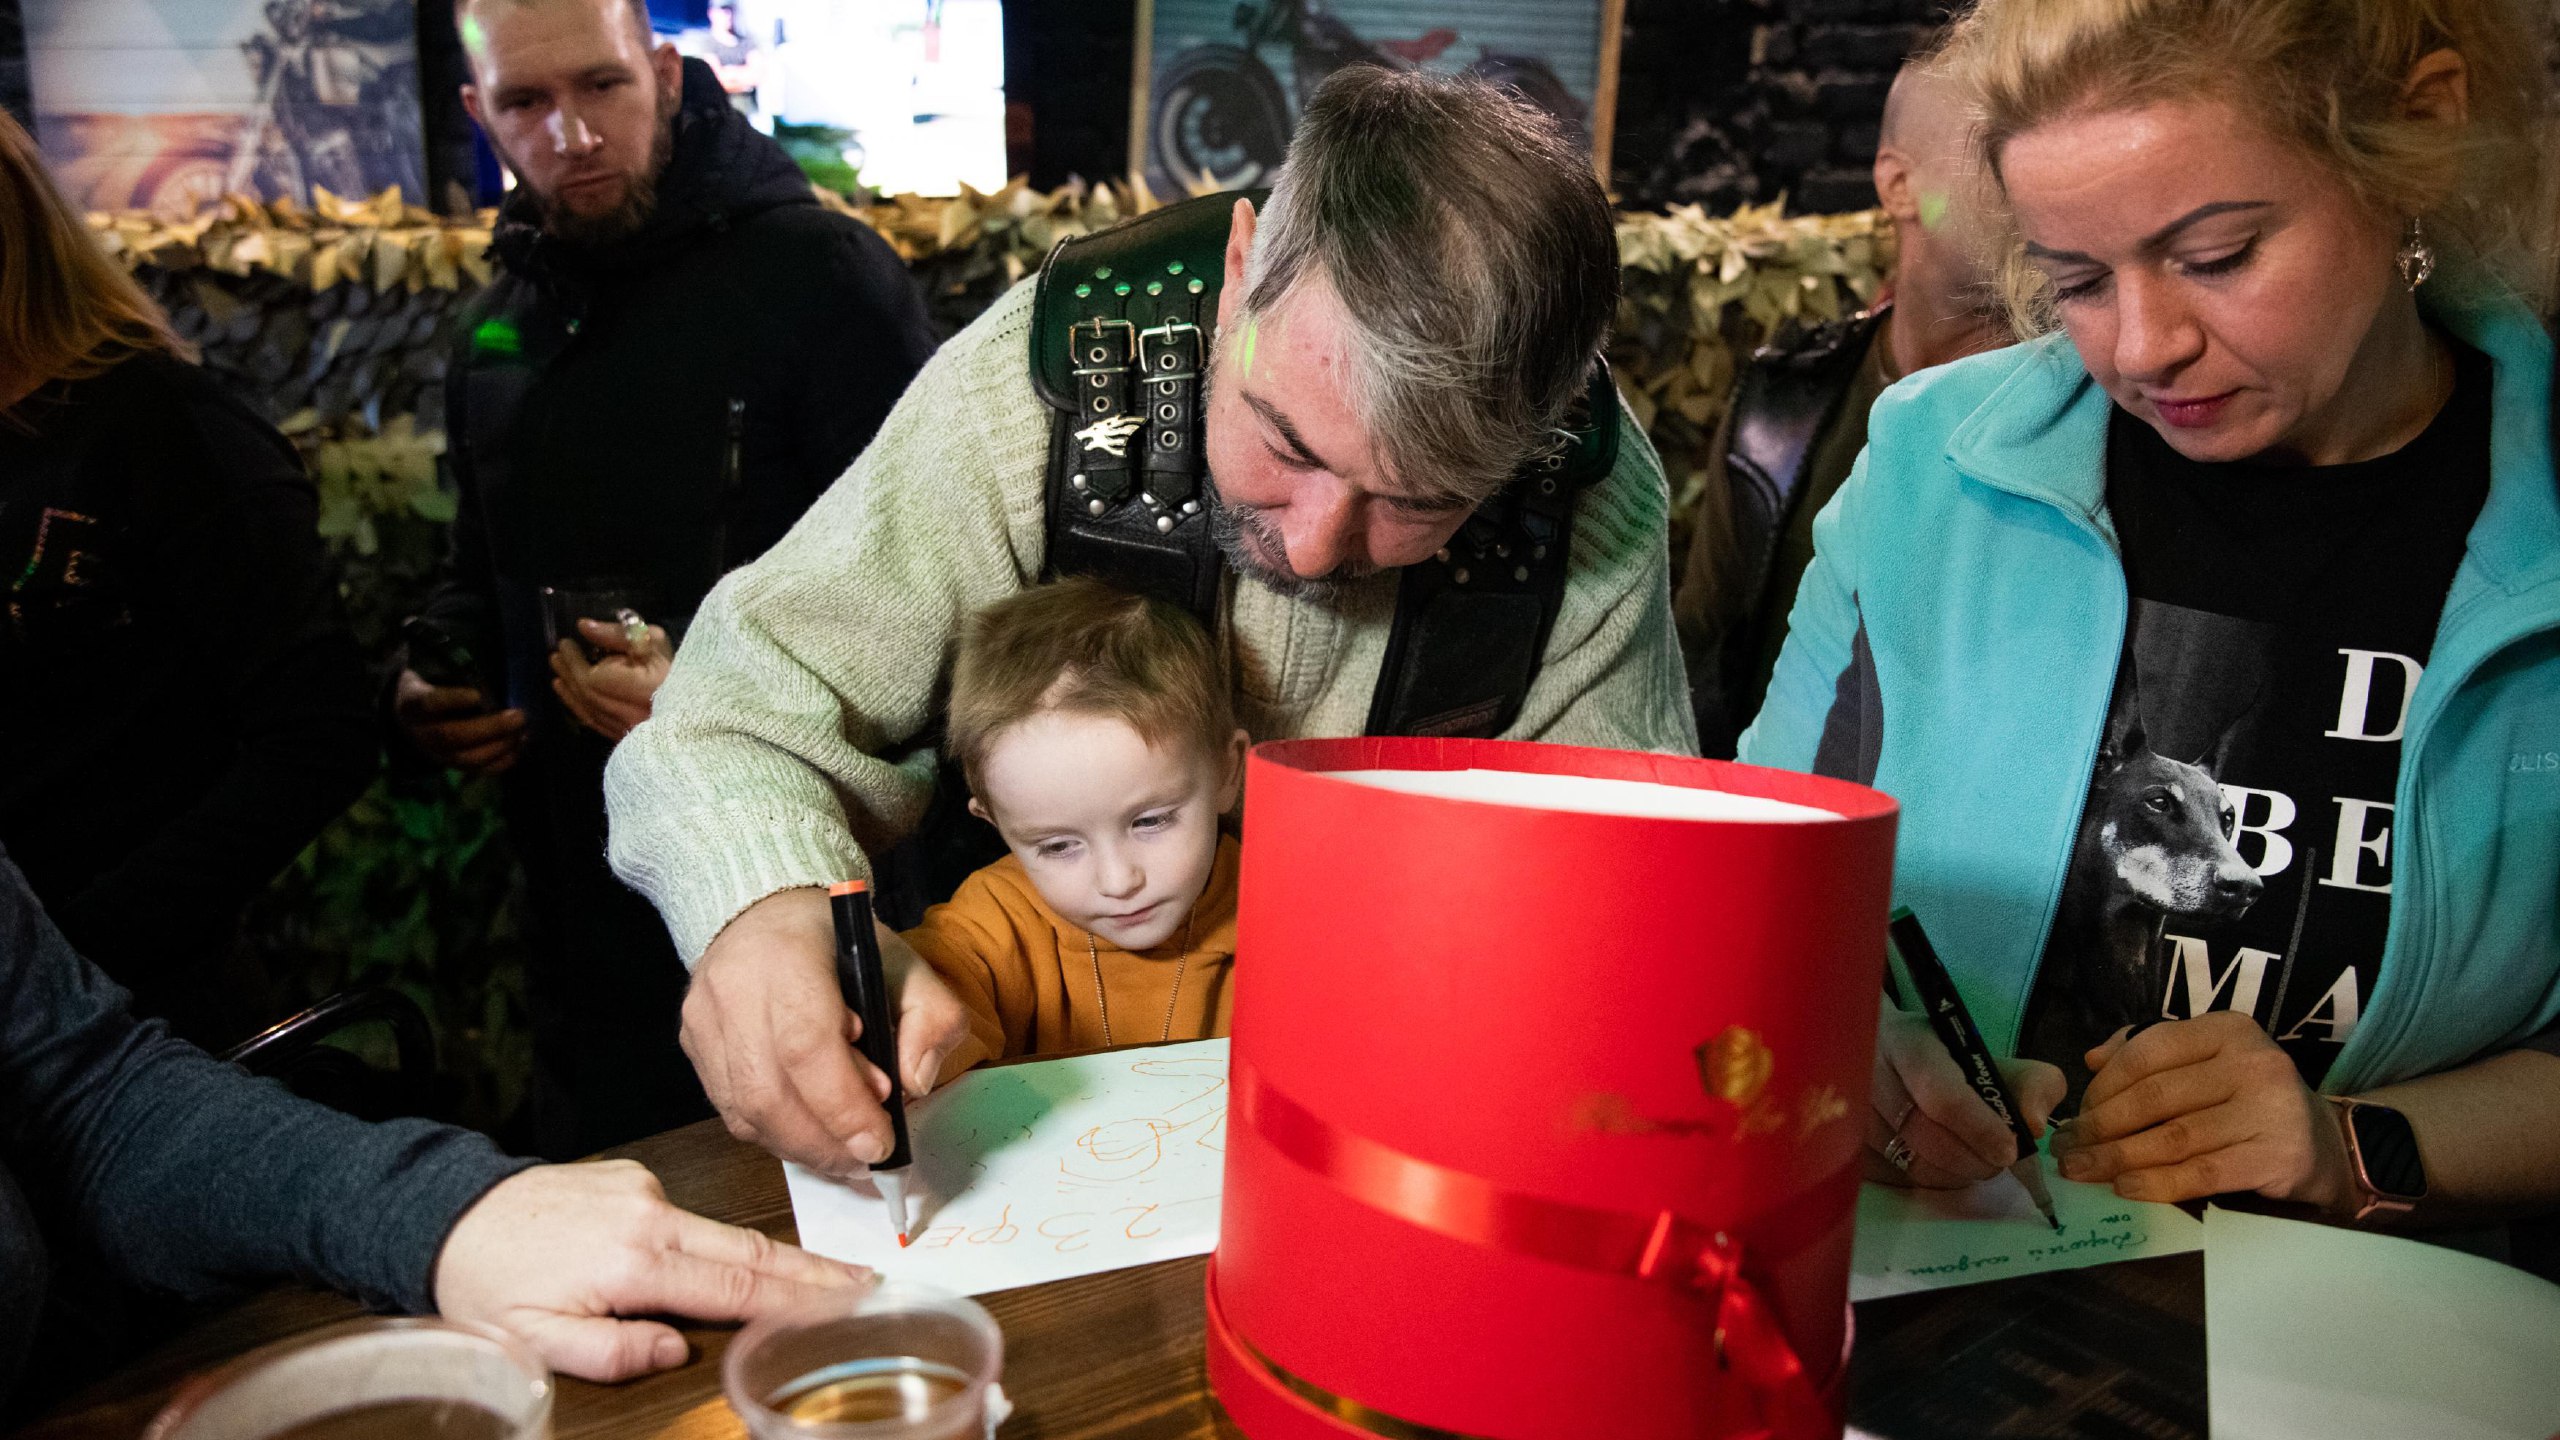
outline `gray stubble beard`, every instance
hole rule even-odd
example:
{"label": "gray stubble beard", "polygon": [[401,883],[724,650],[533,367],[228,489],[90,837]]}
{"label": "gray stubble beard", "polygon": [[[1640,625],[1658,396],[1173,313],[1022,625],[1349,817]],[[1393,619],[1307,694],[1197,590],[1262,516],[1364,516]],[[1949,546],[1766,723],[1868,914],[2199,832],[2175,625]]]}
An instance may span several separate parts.
{"label": "gray stubble beard", "polygon": [[1382,568],[1346,562],[1317,577],[1303,577],[1288,566],[1285,540],[1257,507],[1237,506],[1223,500],[1212,477],[1204,477],[1203,489],[1212,539],[1232,569],[1242,576],[1288,598],[1328,607],[1337,606],[1349,585],[1380,573]]}
{"label": "gray stubble beard", "polygon": [[[1204,474],[1202,492],[1212,539],[1233,571],[1285,597],[1327,607],[1337,606],[1350,583],[1378,574],[1378,567],[1345,563],[1318,577],[1303,577],[1289,567],[1285,540],[1258,507],[1235,505],[1225,500],[1213,474]],[[1208,410],[1218,378],[1218,358],[1213,349],[1207,360],[1202,381],[1203,409]]]}

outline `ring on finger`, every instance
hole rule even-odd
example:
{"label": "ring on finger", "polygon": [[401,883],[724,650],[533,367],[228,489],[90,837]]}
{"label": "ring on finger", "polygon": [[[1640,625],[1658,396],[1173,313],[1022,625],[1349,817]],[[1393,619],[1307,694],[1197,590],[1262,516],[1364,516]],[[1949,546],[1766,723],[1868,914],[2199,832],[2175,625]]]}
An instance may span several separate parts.
{"label": "ring on finger", "polygon": [[1917,1109],[1917,1101],[1913,1098],[1906,1097],[1904,1104],[1890,1126],[1891,1132],[1898,1137]]}
{"label": "ring on finger", "polygon": [[1912,1169],[1915,1157],[1910,1145],[1897,1133],[1889,1137],[1882,1149],[1882,1154],[1897,1170],[1907,1173]]}

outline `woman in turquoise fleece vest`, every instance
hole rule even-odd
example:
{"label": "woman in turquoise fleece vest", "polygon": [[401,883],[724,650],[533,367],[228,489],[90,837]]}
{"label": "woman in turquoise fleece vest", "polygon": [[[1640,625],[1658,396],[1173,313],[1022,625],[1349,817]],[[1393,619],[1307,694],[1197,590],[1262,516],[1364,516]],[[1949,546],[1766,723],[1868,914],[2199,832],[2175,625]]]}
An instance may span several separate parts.
{"label": "woman in turquoise fleece vest", "polygon": [[[2550,241],[2534,142],[2546,85],[2527,16],[2498,0],[2220,0],[1984,0],[1957,29],[1951,59],[1982,106],[1981,151],[2016,221],[2013,307],[2043,338],[1912,377],[1879,400],[1859,469],[1825,512],[1765,709],[1742,741],[1742,759],[1869,780],[1903,804],[1896,895],[1923,916],[1988,1037],[2013,1053],[2013,1084],[2036,1123],[2077,1099],[2052,1146],[2063,1174],[2155,1201],[2248,1190],[2370,1225],[2467,1223],[2560,1206],[2560,583],[2552,434],[2553,346],[2533,307]],[[1869,1125],[1871,1178],[1948,1187],[1984,1179],[2015,1157],[2011,1141],[1912,1017],[1887,1011]],[[2410,1138],[2422,1166],[2377,1151]]]}

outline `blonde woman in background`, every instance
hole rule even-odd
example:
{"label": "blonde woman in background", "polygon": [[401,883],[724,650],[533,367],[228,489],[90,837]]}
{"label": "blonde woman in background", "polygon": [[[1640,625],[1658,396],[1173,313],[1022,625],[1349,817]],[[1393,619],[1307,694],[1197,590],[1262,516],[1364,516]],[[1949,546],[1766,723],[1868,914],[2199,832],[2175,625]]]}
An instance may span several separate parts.
{"label": "blonde woman in background", "polygon": [[[1914,377],[1881,398],[1861,467],[1825,514],[1766,710],[1742,742],[1743,759],[1869,779],[1903,801],[1898,895],[1924,918],[2036,1116],[2077,1113],[2052,1145],[2062,1173],[2150,1201],[2249,1191],[2366,1225],[2465,1224],[2560,1203],[2560,519],[2549,426],[2554,349],[2535,312],[2550,234],[2536,151],[2546,104],[2541,31],[2523,5],[2485,0],[1983,0],[1961,22],[1952,57],[1980,109],[1979,149],[2015,220],[2014,303],[2040,339]],[[1984,1179],[2012,1158],[2011,1142],[1910,1015],[1885,1017],[1868,1135],[1875,1178],[1945,1188]]]}

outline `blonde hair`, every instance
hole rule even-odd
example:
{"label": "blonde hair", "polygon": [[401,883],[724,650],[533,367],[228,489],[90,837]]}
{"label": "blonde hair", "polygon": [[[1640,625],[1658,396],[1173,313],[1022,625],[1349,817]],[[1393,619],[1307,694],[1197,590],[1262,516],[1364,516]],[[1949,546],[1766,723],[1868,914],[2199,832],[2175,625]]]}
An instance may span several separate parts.
{"label": "blonde hair", "polygon": [[[2548,298],[2552,216],[2544,197],[2543,139],[2548,123],[2545,34],[2518,0],[1979,0],[1958,22],[1949,46],[1958,77],[1979,108],[1979,153],[1996,179],[2003,147],[2019,134],[2058,117],[2172,101],[2214,99],[2233,105],[2332,174],[2378,214],[2421,218],[2431,242],[2465,255],[2539,305]],[[2441,49],[2459,54],[2467,70],[2468,123],[2455,127],[2413,119],[2402,112],[2403,87],[2414,64]],[[2013,244],[2005,288],[2014,318],[2030,333],[2052,327],[2049,296]]]}
{"label": "blonde hair", "polygon": [[12,118],[0,112],[0,407],[0,416],[16,424],[18,404],[46,383],[92,377],[139,352],[160,352],[192,361],[195,352],[173,332],[159,307],[106,252],[52,182],[33,138]]}
{"label": "blonde hair", "polygon": [[1058,711],[1105,716],[1126,722],[1153,748],[1197,742],[1213,755],[1223,752],[1236,730],[1225,674],[1209,637],[1189,614],[1166,602],[1116,590],[1093,579],[1071,578],[1023,590],[983,607],[964,622],[957,648],[948,711],[946,749],[981,799],[980,768],[1003,731],[1037,714]]}

